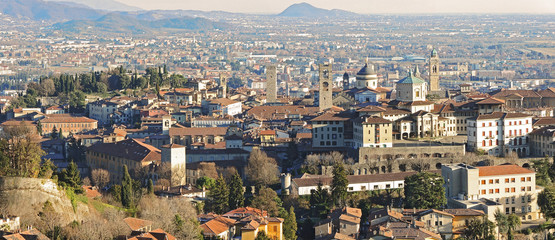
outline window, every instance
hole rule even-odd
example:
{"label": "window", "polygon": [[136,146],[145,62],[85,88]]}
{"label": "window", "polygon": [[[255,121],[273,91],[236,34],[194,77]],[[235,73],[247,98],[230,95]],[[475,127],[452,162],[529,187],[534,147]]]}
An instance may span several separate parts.
{"label": "window", "polygon": [[509,188],[505,188],[505,193],[509,193],[510,191],[510,189]]}
{"label": "window", "polygon": [[523,195],[521,198],[521,203],[525,203],[526,199]]}
{"label": "window", "polygon": [[528,186],[527,189],[529,191],[531,191],[531,186]]}
{"label": "window", "polygon": [[481,194],[485,195],[486,194],[486,190],[481,190]]}
{"label": "window", "polygon": [[531,177],[527,177],[527,181],[531,181]]}
{"label": "window", "polygon": [[349,187],[348,189],[349,191],[353,191],[353,187]]}
{"label": "window", "polygon": [[489,189],[489,194],[493,194],[494,193],[494,189]]}
{"label": "window", "polygon": [[500,192],[499,189],[495,189],[495,193],[499,193]]}
{"label": "window", "polygon": [[525,180],[526,182],[525,177],[521,177],[521,182],[525,182]]}
{"label": "window", "polygon": [[506,178],[505,181],[505,183],[509,183],[509,178]]}
{"label": "window", "polygon": [[505,203],[508,204],[509,204],[509,198],[506,198],[506,199]]}
{"label": "window", "polygon": [[481,184],[484,185],[486,184],[486,181],[485,180],[481,180]]}
{"label": "window", "polygon": [[511,183],[515,183],[516,182],[515,178],[511,178]]}
{"label": "window", "polygon": [[505,210],[506,214],[510,214],[509,208],[508,207],[505,209],[506,211]]}
{"label": "window", "polygon": [[511,204],[515,204],[515,199],[513,196],[511,199]]}
{"label": "window", "polygon": [[514,192],[512,193],[516,192],[516,188],[514,186],[512,189],[511,187],[511,192]]}
{"label": "window", "polygon": [[492,178],[491,180],[490,178],[489,183],[489,184],[493,184],[494,183]]}
{"label": "window", "polygon": [[498,184],[499,184],[499,179],[495,179],[495,183]]}

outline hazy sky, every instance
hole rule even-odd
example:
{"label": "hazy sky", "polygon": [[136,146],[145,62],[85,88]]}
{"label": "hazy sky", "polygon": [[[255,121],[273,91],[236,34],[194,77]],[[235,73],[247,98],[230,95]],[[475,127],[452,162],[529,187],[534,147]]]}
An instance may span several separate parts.
{"label": "hazy sky", "polygon": [[[329,9],[336,8],[361,13],[555,13],[555,0],[305,0],[309,3],[317,7]],[[220,10],[232,12],[251,13],[279,13],[292,4],[304,1],[286,0],[116,0],[124,3],[146,9],[161,9],[212,10]]]}

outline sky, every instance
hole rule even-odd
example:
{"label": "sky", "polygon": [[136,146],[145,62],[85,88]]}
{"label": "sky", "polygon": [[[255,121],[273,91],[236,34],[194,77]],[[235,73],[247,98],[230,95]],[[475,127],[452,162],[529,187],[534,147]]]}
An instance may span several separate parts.
{"label": "sky", "polygon": [[[328,9],[341,9],[363,14],[376,13],[407,13],[411,14],[420,13],[548,13],[555,14],[555,0],[307,0],[303,1],[318,7]],[[154,0],[116,0],[132,6],[136,6],[147,10],[158,9],[171,9],[200,10],[209,11],[216,10],[241,13],[279,13],[292,4],[303,2],[296,0]]]}

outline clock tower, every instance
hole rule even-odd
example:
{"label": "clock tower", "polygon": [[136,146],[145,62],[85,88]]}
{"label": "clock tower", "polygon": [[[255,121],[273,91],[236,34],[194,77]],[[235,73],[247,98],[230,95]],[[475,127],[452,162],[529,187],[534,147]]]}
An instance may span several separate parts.
{"label": "clock tower", "polygon": [[319,101],[318,99],[319,105],[319,110],[322,111],[332,108],[332,93],[333,89],[332,74],[332,64],[330,63],[319,64]]}

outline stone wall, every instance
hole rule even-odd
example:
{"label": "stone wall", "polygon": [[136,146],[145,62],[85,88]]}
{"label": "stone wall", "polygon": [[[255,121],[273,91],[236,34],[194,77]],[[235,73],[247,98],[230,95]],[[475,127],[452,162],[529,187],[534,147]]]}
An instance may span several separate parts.
{"label": "stone wall", "polygon": [[46,201],[51,202],[54,210],[61,215],[60,224],[63,225],[68,224],[75,220],[79,222],[83,219],[88,216],[89,212],[88,206],[77,201],[77,206],[75,212],[70,200],[63,189],[58,189],[57,184],[50,179],[31,178],[11,177],[0,177],[0,210],[4,213],[11,215],[22,217],[21,221],[26,222],[25,216],[37,215],[42,209]]}

